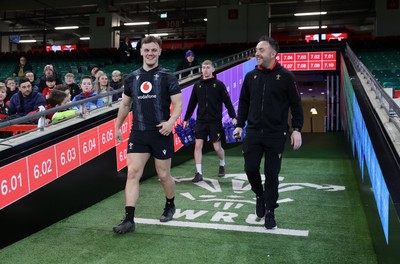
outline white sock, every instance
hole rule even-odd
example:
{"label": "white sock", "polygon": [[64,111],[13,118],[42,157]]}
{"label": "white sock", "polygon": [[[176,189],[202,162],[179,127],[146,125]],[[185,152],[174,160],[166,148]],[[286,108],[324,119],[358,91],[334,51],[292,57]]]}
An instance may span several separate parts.
{"label": "white sock", "polygon": [[202,165],[200,164],[196,164],[196,169],[198,173],[202,174]]}
{"label": "white sock", "polygon": [[220,165],[221,166],[225,166],[225,160],[224,159],[219,161]]}

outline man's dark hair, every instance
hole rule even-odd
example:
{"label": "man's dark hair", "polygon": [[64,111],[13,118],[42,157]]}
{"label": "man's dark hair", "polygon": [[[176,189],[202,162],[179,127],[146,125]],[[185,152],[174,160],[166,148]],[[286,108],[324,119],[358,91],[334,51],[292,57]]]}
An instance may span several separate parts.
{"label": "man's dark hair", "polygon": [[53,92],[55,90],[66,92],[64,91],[69,90],[71,91],[71,88],[67,85],[61,84],[57,85],[53,88]]}
{"label": "man's dark hair", "polygon": [[162,42],[162,40],[160,38],[150,35],[142,39],[142,45],[144,44],[153,43],[157,43],[161,48]]}
{"label": "man's dark hair", "polygon": [[259,38],[259,42],[264,41],[268,42],[273,50],[275,50],[278,54],[279,52],[279,46],[278,42],[274,39],[268,36],[264,35]]}
{"label": "man's dark hair", "polygon": [[22,76],[24,77],[20,77],[19,81],[19,85],[21,85],[21,84],[26,82],[30,82],[30,80],[26,77]]}
{"label": "man's dark hair", "polygon": [[56,105],[61,105],[64,100],[67,96],[67,94],[65,92],[57,90],[52,90],[49,95],[48,100],[47,98],[47,103],[51,105],[53,107],[58,106]]}

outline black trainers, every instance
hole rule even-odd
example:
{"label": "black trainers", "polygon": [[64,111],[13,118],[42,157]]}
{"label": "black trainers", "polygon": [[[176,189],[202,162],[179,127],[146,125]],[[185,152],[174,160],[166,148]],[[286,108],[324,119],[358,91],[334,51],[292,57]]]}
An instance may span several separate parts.
{"label": "black trainers", "polygon": [[192,182],[196,183],[203,180],[202,174],[201,174],[197,172],[195,175],[195,176],[192,180]]}
{"label": "black trainers", "polygon": [[265,205],[264,197],[262,196],[256,196],[256,213],[257,217],[261,218],[264,217],[266,212]]}
{"label": "black trainers", "polygon": [[135,223],[128,220],[124,220],[117,226],[113,227],[113,232],[119,234],[124,234],[128,232],[134,232],[135,230]]}
{"label": "black trainers", "polygon": [[265,223],[264,225],[266,229],[275,229],[277,227],[275,219],[274,212],[272,211],[268,211],[265,216]]}
{"label": "black trainers", "polygon": [[175,207],[171,207],[169,208],[164,208],[164,211],[160,218],[160,222],[167,222],[173,219],[173,215],[175,214],[176,209]]}
{"label": "black trainers", "polygon": [[219,168],[218,177],[222,177],[225,176],[225,166],[219,166]]}

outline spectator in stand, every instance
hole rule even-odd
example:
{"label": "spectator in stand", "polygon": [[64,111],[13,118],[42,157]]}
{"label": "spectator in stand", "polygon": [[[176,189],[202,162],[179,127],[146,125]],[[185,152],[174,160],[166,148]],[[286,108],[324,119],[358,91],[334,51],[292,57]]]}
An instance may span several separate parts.
{"label": "spectator in stand", "polygon": [[135,58],[138,62],[138,63],[140,62],[141,64],[142,57],[140,53],[141,48],[142,44],[142,39],[145,38],[145,35],[141,35],[141,38],[139,39],[135,48]]}
{"label": "spectator in stand", "polygon": [[18,88],[14,79],[15,78],[10,77],[5,80],[5,85],[7,92],[6,99],[5,97],[5,102],[8,102],[11,98],[12,96],[18,92]]}
{"label": "spectator in stand", "polygon": [[32,71],[32,67],[29,62],[28,63],[26,57],[22,56],[21,58],[20,56],[19,62],[15,67],[13,72],[13,76],[22,77],[23,77],[26,71]]}
{"label": "spectator in stand", "polygon": [[19,91],[11,97],[9,105],[10,111],[9,110],[10,115],[16,115],[20,117],[24,116],[30,112],[35,111],[41,106],[46,106],[46,100],[42,94],[38,91],[32,89],[32,86],[28,78],[24,77],[20,77],[19,82]]}
{"label": "spectator in stand", "polygon": [[119,89],[123,86],[122,75],[120,71],[118,70],[114,70],[112,73],[112,79],[110,83],[110,85],[114,90],[118,90]]}
{"label": "spectator in stand", "polygon": [[91,71],[91,75],[92,83],[96,80],[96,74],[100,69],[100,67],[96,65],[92,67]]}
{"label": "spectator in stand", "polygon": [[40,79],[39,86],[38,86],[41,93],[47,86],[46,81],[46,77],[51,75],[55,77],[56,86],[58,84],[62,84],[62,80],[61,79],[56,73],[54,69],[53,65],[49,64],[44,67],[44,73],[42,77]]}
{"label": "spectator in stand", "polygon": [[77,83],[76,85],[75,78],[75,77],[73,73],[67,73],[64,78],[65,80],[65,85],[67,85],[70,89],[70,97],[74,97],[81,92],[79,87]]}
{"label": "spectator in stand", "polygon": [[[5,84],[0,82],[0,122],[2,122],[4,120],[8,119],[9,115],[9,107],[6,103],[6,99],[7,91]],[[12,136],[12,132],[4,132],[0,131],[0,138],[6,138],[10,136]]]}
{"label": "spectator in stand", "polygon": [[[9,108],[7,104],[6,103],[7,89],[5,84],[1,82],[0,83],[0,121],[8,117],[9,113]],[[1,135],[1,131],[0,133]]]}
{"label": "spectator in stand", "polygon": [[25,77],[26,77],[30,80],[33,90],[35,90],[35,89],[39,91],[39,88],[36,82],[36,78],[34,73],[31,71],[26,71],[25,73]]}
{"label": "spectator in stand", "polygon": [[53,90],[58,90],[63,92],[66,93],[69,101],[67,102],[71,102],[71,97],[72,99],[71,92],[71,88],[67,85],[56,85],[56,87],[52,90],[55,91]]}
{"label": "spectator in stand", "polygon": [[[112,79],[110,83],[111,88],[115,89],[113,90],[118,90],[122,88],[123,86],[122,75],[120,71],[118,70],[114,70],[112,73]],[[122,98],[122,95],[123,91],[121,91],[118,95],[119,98]]]}
{"label": "spectator in stand", "polygon": [[[60,87],[64,86],[65,88],[56,89],[56,87],[50,94],[48,100],[48,104],[45,109],[48,109],[63,105],[64,105],[70,102],[70,96],[62,90],[64,89],[66,90],[70,89],[65,85],[57,85],[57,87]],[[60,121],[61,120],[67,118],[76,116],[80,114],[79,110],[70,109],[66,109],[66,110],[59,111],[48,115],[46,117],[46,121],[47,123]]]}
{"label": "spectator in stand", "polygon": [[[93,89],[92,80],[91,76],[86,75],[81,78],[81,88],[82,92],[74,97],[72,101],[73,102],[96,96],[97,94]],[[103,102],[101,99],[97,99],[97,100],[84,103],[83,106],[86,110],[92,110],[97,108],[103,106]],[[79,107],[74,107],[75,111]]]}
{"label": "spectator in stand", "polygon": [[46,88],[43,89],[42,93],[46,100],[48,99],[49,95],[53,89],[56,85],[55,77],[51,75],[46,77]]}
{"label": "spectator in stand", "polygon": [[[110,83],[108,77],[106,73],[100,73],[97,77],[95,85],[95,92],[99,95],[105,93],[107,93],[114,90],[111,88]],[[118,94],[114,94],[114,95],[100,98],[103,102],[104,105],[106,105],[111,101],[117,101],[118,99]]]}
{"label": "spectator in stand", "polygon": [[133,48],[130,42],[130,41],[129,37],[125,37],[125,39],[124,41],[120,43],[120,47],[119,47],[118,51],[120,55],[120,62],[125,65],[126,64],[131,62],[131,57],[133,52]]}
{"label": "spectator in stand", "polygon": [[[193,51],[189,50],[188,50],[185,55],[185,59],[181,61],[178,65],[176,69],[176,71],[179,71],[196,66],[199,66],[199,64],[197,60],[195,59],[195,55]],[[190,71],[179,74],[182,77],[185,77],[189,75],[190,73]],[[197,73],[199,72],[198,69],[194,69],[193,72],[193,73]],[[179,76],[179,75],[177,76],[178,78]]]}
{"label": "spectator in stand", "polygon": [[97,77],[105,72],[100,69],[97,70],[96,70],[92,76],[92,83],[93,87],[95,87],[97,79],[99,78]]}

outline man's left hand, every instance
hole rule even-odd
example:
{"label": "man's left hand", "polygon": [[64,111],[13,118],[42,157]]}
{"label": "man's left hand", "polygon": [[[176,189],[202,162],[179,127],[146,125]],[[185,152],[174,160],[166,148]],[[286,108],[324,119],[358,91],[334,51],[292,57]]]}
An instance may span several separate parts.
{"label": "man's left hand", "polygon": [[172,131],[173,123],[171,126],[170,122],[166,121],[164,121],[157,125],[157,126],[159,129],[160,134],[165,135],[163,136],[168,136]]}
{"label": "man's left hand", "polygon": [[291,145],[292,145],[294,150],[298,150],[301,147],[302,143],[302,139],[301,132],[297,131],[293,131],[291,135]]}

